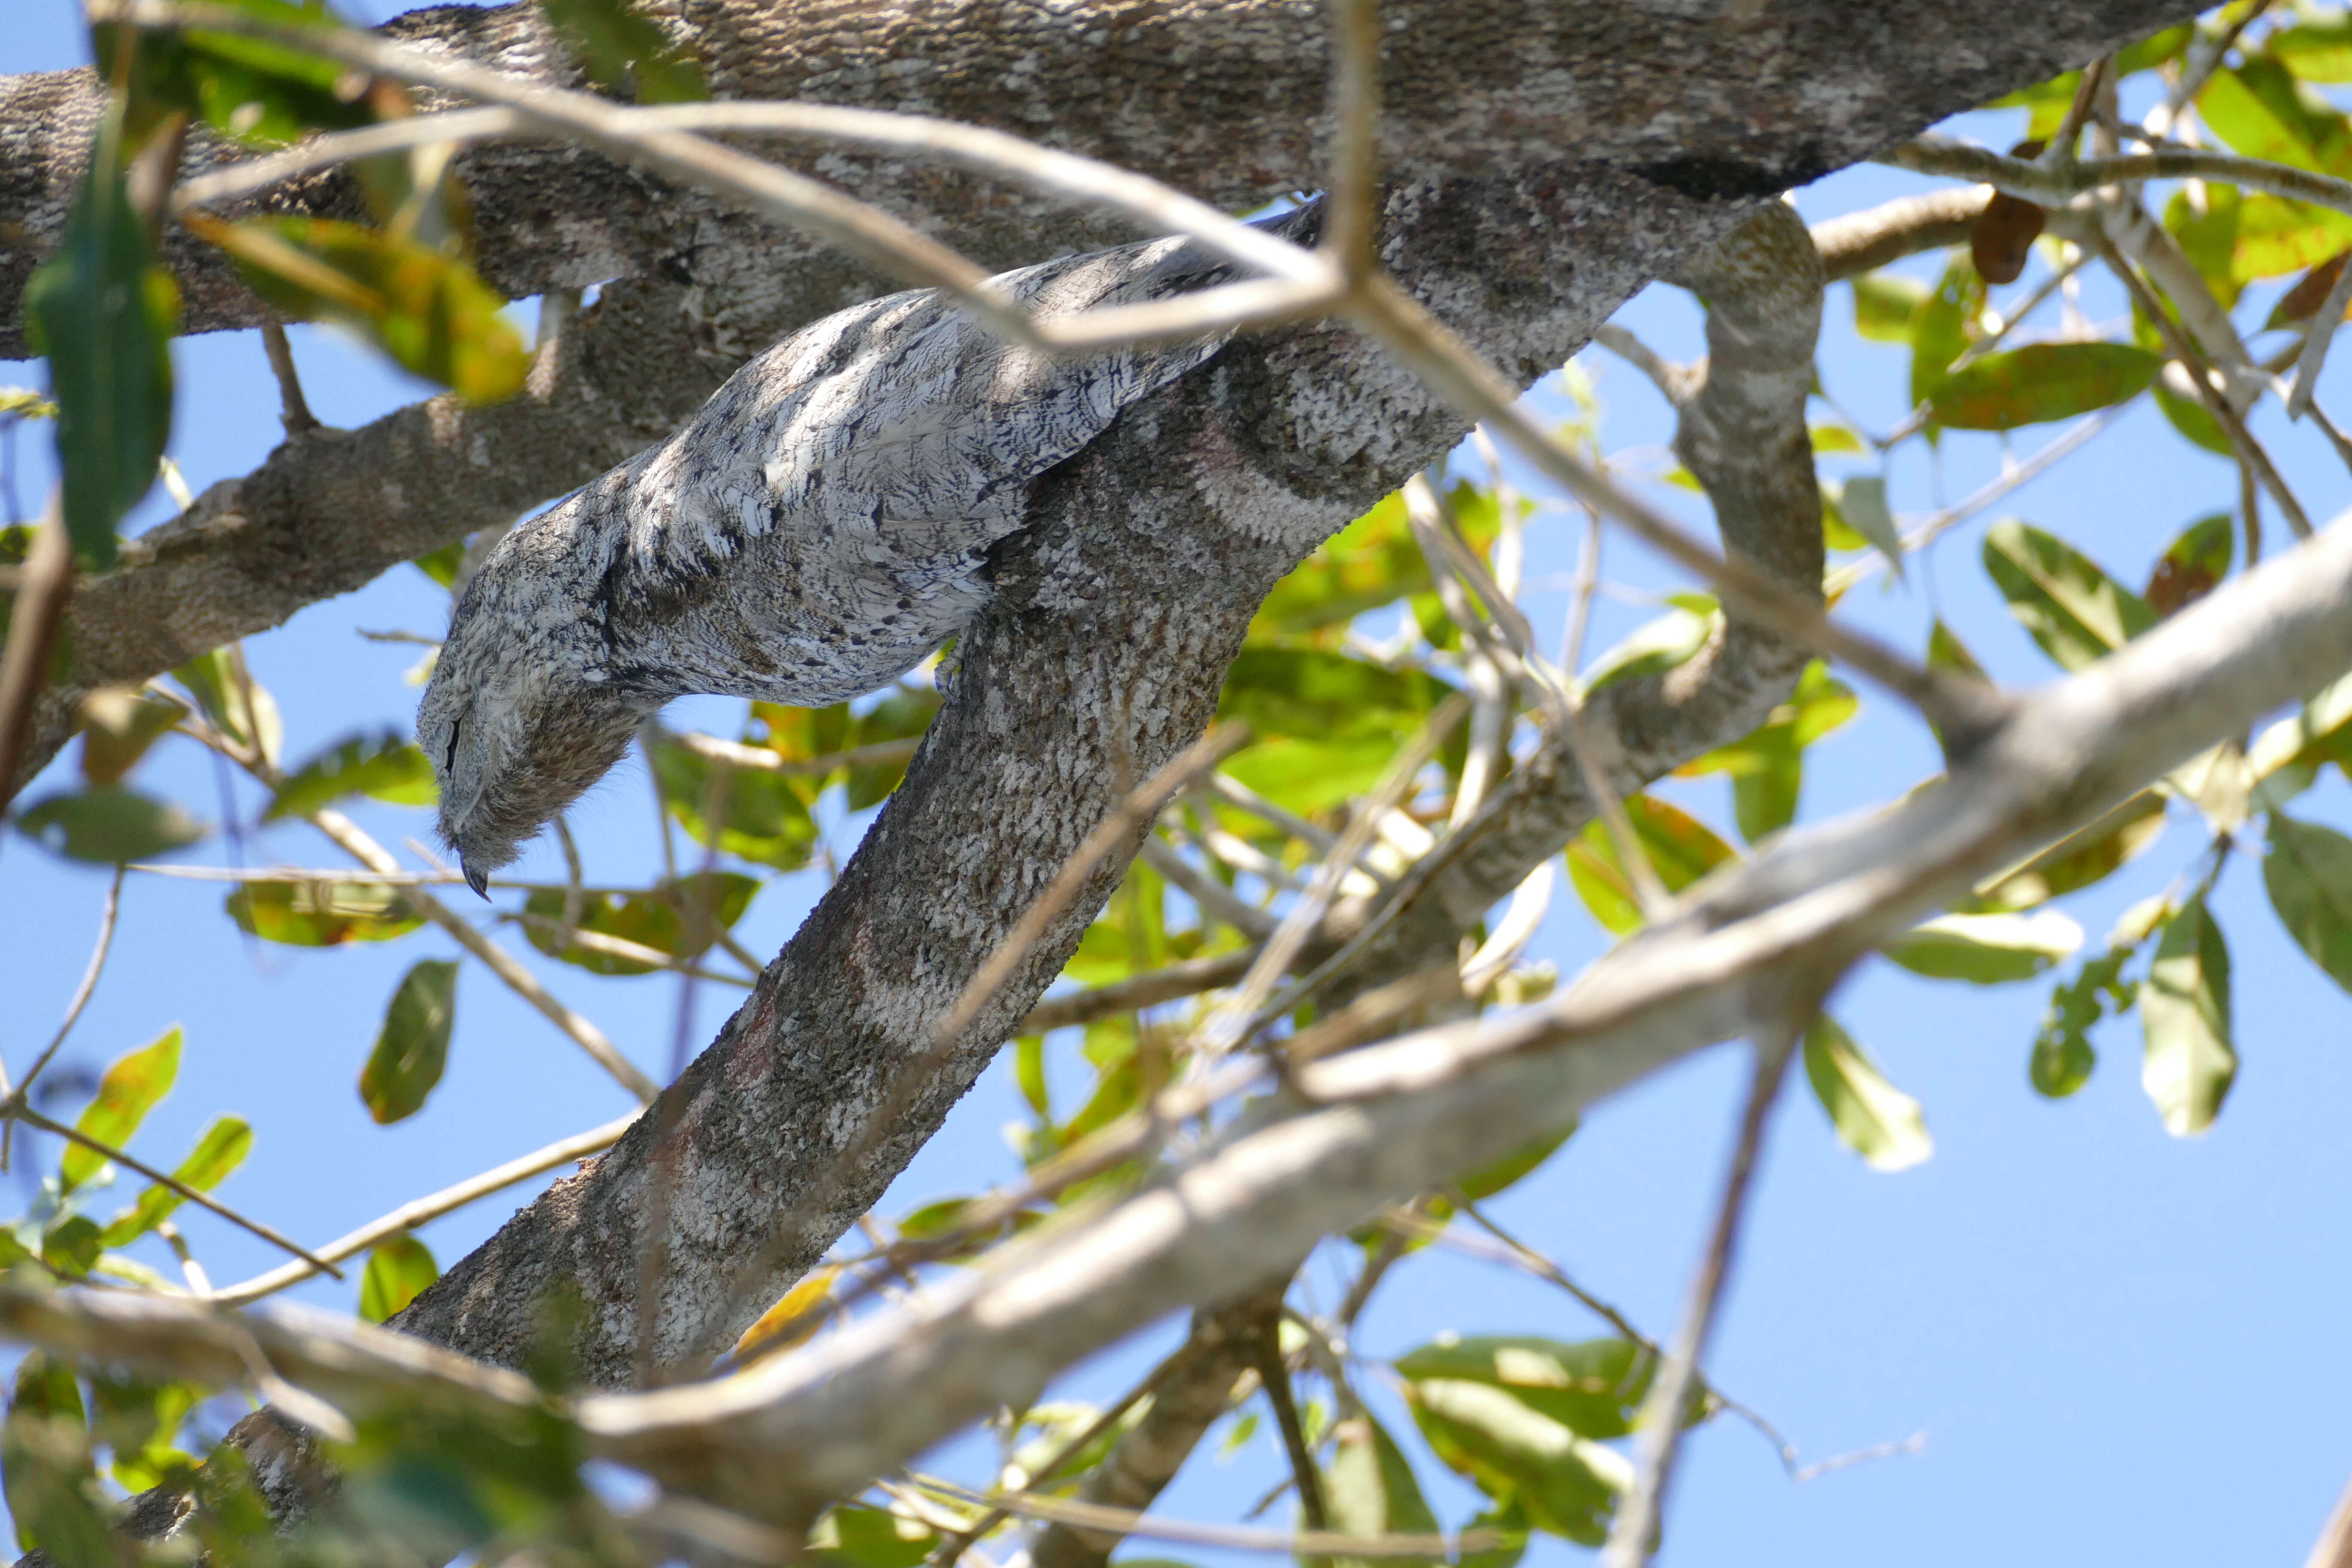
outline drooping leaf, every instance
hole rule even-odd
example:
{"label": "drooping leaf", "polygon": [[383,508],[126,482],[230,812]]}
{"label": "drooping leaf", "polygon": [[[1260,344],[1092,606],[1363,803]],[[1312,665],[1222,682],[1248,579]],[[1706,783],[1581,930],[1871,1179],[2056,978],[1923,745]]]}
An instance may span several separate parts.
{"label": "drooping leaf", "polygon": [[[1628,797],[1623,804],[1646,858],[1669,893],[1677,893],[1716,868],[1738,858],[1736,851],[1703,824],[1678,808],[1648,795]],[[1594,821],[1567,849],[1570,880],[1595,919],[1614,934],[1623,935],[1643,923],[1633,884],[1620,858],[1616,843],[1604,824]]]}
{"label": "drooping leaf", "polygon": [[738,1359],[787,1350],[811,1338],[825,1321],[820,1309],[828,1300],[840,1269],[830,1265],[812,1269],[742,1333],[733,1350]]}
{"label": "drooping leaf", "polygon": [[404,1234],[377,1244],[371,1249],[361,1284],[359,1315],[368,1322],[382,1323],[393,1318],[439,1278],[438,1266],[428,1246],[412,1235]]}
{"label": "drooping leaf", "polygon": [[[254,1136],[250,1127],[241,1117],[225,1115],[215,1118],[200,1135],[194,1149],[172,1173],[177,1181],[198,1191],[210,1192],[235,1171],[249,1152]],[[100,1238],[105,1248],[120,1248],[154,1229],[185,1201],[180,1194],[162,1184],[152,1184],[143,1191],[133,1206],[121,1212],[107,1226]]]}
{"label": "drooping leaf", "polygon": [[1407,1398],[1415,1421],[1439,1458],[1499,1501],[1517,1501],[1532,1526],[1589,1546],[1603,1542],[1617,1498],[1632,1487],[1632,1466],[1624,1457],[1542,1414],[1504,1388],[1485,1383],[1433,1377],[1408,1383]]}
{"label": "drooping leaf", "polygon": [[194,697],[206,720],[231,740],[248,747],[257,747],[267,761],[275,765],[282,754],[283,724],[278,707],[268,690],[247,669],[237,649],[233,645],[215,649],[173,669],[173,678]]}
{"label": "drooping leaf", "polygon": [[[260,146],[283,146],[313,131],[346,129],[371,122],[375,113],[365,79],[337,61],[276,42],[206,28],[146,28],[137,30],[127,72],[132,139],[141,140],[173,110],[190,114],[226,135]],[[279,26],[334,29],[341,25],[321,4],[278,0],[226,0],[231,10]],[[92,26],[93,56],[103,76],[113,71],[124,39],[114,23]]]}
{"label": "drooping leaf", "polygon": [[1948,374],[1949,367],[1969,345],[1972,329],[1985,303],[1985,282],[1970,264],[1957,260],[1948,266],[1935,292],[1918,308],[1913,319],[1911,339],[1913,350],[1909,380],[1909,397],[1914,405],[1929,405]]}
{"label": "drooping leaf", "polygon": [[2167,804],[2162,793],[2150,789],[2135,795],[2069,837],[1979,886],[1977,898],[1985,910],[2014,911],[2029,909],[2096,883],[2149,848],[2161,837],[2167,824]]}
{"label": "drooping leaf", "polygon": [[1805,748],[1849,721],[1860,706],[1852,689],[1831,676],[1822,660],[1809,663],[1789,701],[1775,709],[1764,724],[1743,739],[1706,753],[1676,770],[1679,778],[1721,772],[1733,779],[1735,816],[1743,837],[1752,845],[1794,821],[1801,794]]}
{"label": "drooping leaf", "polygon": [[358,1079],[359,1095],[377,1124],[391,1124],[415,1113],[442,1078],[452,1031],[458,965],[455,962],[427,960],[412,966],[394,990],[376,1041]]}
{"label": "drooping leaf", "polygon": [[2029,1079],[2036,1090],[2050,1099],[2064,1098],[2079,1089],[2094,1071],[2097,1057],[2087,1033],[2112,1008],[2118,1016],[2135,1005],[2138,983],[2124,980],[2122,971],[2137,944],[2109,945],[2098,957],[2086,960],[2074,977],[2056,985],[2038,1030],[2029,1061]]}
{"label": "drooping leaf", "polygon": [[[119,1150],[127,1144],[147,1115],[169,1091],[176,1079],[183,1044],[183,1032],[176,1025],[153,1041],[118,1058],[103,1073],[96,1097],[77,1120],[77,1130]],[[94,1177],[106,1163],[105,1157],[78,1142],[66,1149],[60,1166],[60,1184],[67,1192]]]}
{"label": "drooping leaf", "polygon": [[[1400,1534],[1425,1535],[1439,1529],[1406,1457],[1377,1419],[1366,1412],[1340,1422],[1333,1430],[1334,1449],[1324,1479],[1325,1502],[1331,1528],[1348,1534],[1368,1537]],[[1333,1568],[1375,1568],[1374,1559],[1338,1558]]]}
{"label": "drooping leaf", "polygon": [[1918,924],[1885,948],[1887,958],[1905,969],[1931,978],[1959,980],[1979,984],[2005,984],[2036,976],[2078,951],[2084,937],[2080,927],[2064,914],[2046,910],[2032,913],[1946,914]]}
{"label": "drooping leaf", "polygon": [[2268,851],[2263,863],[2263,881],[2273,907],[2284,925],[2314,963],[2347,990],[2352,990],[2352,839],[2325,826],[2299,823],[2275,811],[2268,817]]}
{"label": "drooping leaf", "polygon": [[[709,949],[719,933],[730,928],[741,918],[761,885],[755,878],[734,872],[696,873],[642,893],[595,893],[583,897],[577,929],[633,942],[664,955],[692,960]],[[651,973],[660,966],[581,946],[562,947],[560,924],[566,896],[557,889],[533,891],[526,902],[526,936],[540,951],[602,975],[632,975]]]}
{"label": "drooping leaf", "polygon": [[936,1532],[921,1521],[890,1511],[863,1505],[843,1504],[827,1510],[809,1535],[809,1558],[823,1568],[918,1568],[940,1543]]}
{"label": "drooping leaf", "polygon": [[1903,572],[1904,545],[1885,498],[1885,479],[1881,476],[1855,476],[1845,480],[1840,494],[1840,510],[1843,521],[1886,558],[1899,577]]}
{"label": "drooping leaf", "polygon": [[2316,94],[2299,87],[2293,74],[2278,60],[2256,55],[2233,67],[2213,72],[2197,100],[2206,125],[2234,150],[2248,156],[2317,173],[2342,175],[2352,174],[2352,123]]}
{"label": "drooping leaf", "polygon": [[2301,80],[2331,83],[2352,81],[2352,20],[2339,13],[2312,19],[2273,33],[2265,42],[2265,50]]}
{"label": "drooping leaf", "polygon": [[2143,600],[2108,577],[2097,565],[2053,534],[2011,519],[1997,524],[1988,532],[1982,552],[1987,571],[2009,604],[2011,614],[2058,664],[2070,670],[2081,670],[2153,626],[2157,618]]}
{"label": "drooping leaf", "polygon": [[2167,921],[2150,972],[2139,993],[2139,1008],[2145,1033],[2143,1086],[2173,1136],[2192,1136],[2207,1131],[2227,1095],[2238,1067],[2231,1037],[2229,954],[2220,929],[2199,897]]}
{"label": "drooping leaf", "polygon": [[817,839],[817,827],[802,798],[780,774],[712,763],[681,742],[665,738],[650,747],[655,774],[670,815],[698,842],[782,870],[793,870],[807,863]]}
{"label": "drooping leaf", "polygon": [[1843,1027],[1824,1014],[1806,1032],[1802,1045],[1806,1077],[1842,1142],[1876,1169],[1894,1173],[1925,1162],[1934,1152],[1918,1101],[1892,1086]]}
{"label": "drooping leaf", "polygon": [[331,219],[285,216],[227,222],[189,216],[182,221],[234,258],[245,280],[268,302],[296,319],[330,322],[362,335],[410,372],[439,383],[478,405],[499,402],[520,388],[529,362],[516,329],[499,314],[504,302],[464,261],[414,238]]}
{"label": "drooping leaf", "polygon": [[624,0],[542,0],[548,16],[571,51],[598,84],[616,93],[633,89],[640,103],[698,100],[709,97],[699,65],[688,53],[672,47],[657,25]]}
{"label": "drooping leaf", "polygon": [[341,882],[255,882],[240,887],[228,896],[225,907],[242,931],[268,941],[296,946],[332,946],[352,942],[382,942],[403,936],[424,923],[396,889],[374,884]]}
{"label": "drooping leaf", "polygon": [[432,765],[421,752],[395,731],[384,730],[348,736],[322,749],[286,776],[262,816],[264,822],[304,816],[355,794],[393,804],[417,805],[430,805],[438,797]]}
{"label": "drooping leaf", "polygon": [[1989,354],[1950,374],[1937,384],[1929,399],[1934,420],[1950,428],[2006,431],[2032,424],[2067,418],[2129,400],[2153,384],[2164,363],[2161,356],[2128,344],[2098,342],[2036,343]]}
{"label": "drooping leaf", "polygon": [[2164,618],[2210,592],[2228,574],[2234,554],[2234,528],[2231,514],[2221,511],[2196,521],[2171,542],[2153,571],[2143,596],[2153,614]]}
{"label": "drooping leaf", "polygon": [[99,864],[113,864],[151,859],[200,841],[209,830],[177,805],[118,786],[97,786],[48,795],[25,808],[16,819],[18,829],[55,853],[70,859]]}
{"label": "drooping leaf", "polygon": [[83,778],[95,786],[118,784],[158,739],[190,711],[177,700],[129,687],[110,687],[89,693],[82,700],[82,747],[80,763]]}
{"label": "drooping leaf", "polygon": [[1431,1379],[1467,1380],[1507,1390],[1520,1403],[1586,1437],[1609,1438],[1627,1435],[1646,1394],[1654,1367],[1647,1352],[1625,1339],[1601,1339],[1573,1342],[1532,1336],[1475,1336],[1444,1339],[1417,1348],[1396,1359],[1398,1374],[1413,1383]]}

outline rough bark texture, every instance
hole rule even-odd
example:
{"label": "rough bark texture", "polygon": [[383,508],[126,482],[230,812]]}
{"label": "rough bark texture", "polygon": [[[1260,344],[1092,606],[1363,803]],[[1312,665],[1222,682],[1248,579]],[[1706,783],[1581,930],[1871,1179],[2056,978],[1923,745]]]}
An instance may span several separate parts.
{"label": "rough bark texture", "polygon": [[[1100,443],[1045,481],[1026,531],[1000,552],[1001,599],[961,646],[950,698],[901,790],[839,884],[684,1081],[656,1360],[721,1345],[887,1184],[1061,964],[1116,872],[1108,868],[839,1190],[812,1190],[927,1043],[930,1025],[1104,808],[1118,763],[1146,772],[1199,731],[1252,607],[1298,555],[1459,437],[1462,425],[1384,360],[1335,330],[1311,327],[1252,340],[1126,416]],[[1749,8],[1658,4],[1391,5],[1386,259],[1412,291],[1524,383],[1558,363],[1646,279],[1670,274],[1769,196],[1995,93],[2076,64],[2189,11],[2157,0],[2097,0],[2032,16],[1906,3]],[[963,115],[1132,163],[1234,205],[1313,183],[1323,65],[1319,16],[1311,4],[1026,6],[687,4],[680,17],[705,43],[720,89]],[[807,249],[574,153],[485,153],[469,163],[487,267],[513,293],[638,267],[707,290],[764,273],[777,317],[845,303],[846,270],[806,267]],[[551,1191],[412,1307],[403,1328],[509,1365],[522,1354],[544,1287],[566,1279],[591,1303],[583,1371],[606,1385],[625,1380],[635,1356],[636,1277],[656,1121],[650,1117],[590,1172]],[[267,502],[184,542],[185,595],[206,595],[200,560],[236,555],[257,600],[211,625],[254,631],[352,580],[304,575],[320,552],[349,555],[412,484],[478,484],[466,412],[445,408],[418,426],[433,439],[331,506],[292,447]],[[1026,259],[1108,235],[954,176],[885,176],[830,157],[816,165],[889,198],[988,260]],[[52,233],[77,88],[20,81],[1,89],[0,219]],[[525,65],[536,47],[516,13],[442,10],[404,23]],[[572,483],[602,467],[634,427],[618,396]],[[403,542],[409,553],[479,525],[478,509]],[[711,380],[760,344],[714,345]],[[198,307],[200,323],[237,321],[234,300]]]}

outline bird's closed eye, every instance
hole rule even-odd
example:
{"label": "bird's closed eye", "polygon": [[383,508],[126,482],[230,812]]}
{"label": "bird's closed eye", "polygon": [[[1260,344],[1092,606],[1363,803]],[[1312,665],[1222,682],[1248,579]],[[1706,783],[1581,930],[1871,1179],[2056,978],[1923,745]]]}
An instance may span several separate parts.
{"label": "bird's closed eye", "polygon": [[454,773],[455,755],[462,731],[462,718],[453,721],[445,754],[443,770],[445,773]]}

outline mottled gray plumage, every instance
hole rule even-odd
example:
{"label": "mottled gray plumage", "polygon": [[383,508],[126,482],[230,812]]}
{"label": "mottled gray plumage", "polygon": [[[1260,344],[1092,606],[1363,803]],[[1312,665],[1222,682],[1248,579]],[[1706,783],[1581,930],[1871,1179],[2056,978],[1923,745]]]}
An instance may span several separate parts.
{"label": "mottled gray plumage", "polygon": [[[856,697],[900,675],[975,616],[986,600],[985,552],[1021,525],[1036,479],[1097,438],[1125,407],[1208,360],[1223,340],[1141,347],[1064,361],[1003,343],[929,289],[884,297],[813,323],[746,364],[675,435],[509,532],[464,592],[418,716],[418,736],[441,784],[440,829],[476,885],[621,758],[640,721],[678,695],[707,692],[815,706]],[[998,281],[1041,317],[1181,293],[1222,276],[1222,269],[1180,241],[1166,240],[1071,258],[1005,275]]]}

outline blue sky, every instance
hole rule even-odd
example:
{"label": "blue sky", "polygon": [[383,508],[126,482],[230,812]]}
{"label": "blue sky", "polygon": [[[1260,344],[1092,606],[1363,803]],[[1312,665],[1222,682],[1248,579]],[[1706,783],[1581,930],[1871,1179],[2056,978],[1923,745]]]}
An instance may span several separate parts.
{"label": "blue sky", "polygon": [[[2137,1026],[2105,1028],[2096,1076],[2070,1101],[2044,1102],[2026,1085],[2024,1057],[2048,987],[1934,985],[1873,963],[1841,990],[1832,1009],[1927,1112],[1936,1157],[1899,1175],[1874,1173],[1837,1143],[1801,1085],[1782,1102],[1711,1370],[1722,1386],[1770,1417],[1811,1460],[1924,1433],[1924,1450],[1795,1484],[1756,1435],[1727,1420],[1699,1431],[1677,1488],[1663,1563],[1833,1565],[2297,1561],[2352,1468],[2352,1432],[2336,1413],[2352,1382],[2340,1303],[2352,1296],[2351,1001],[2285,940],[2243,855],[2215,899],[2233,953],[2240,1078],[2215,1131],[2194,1142],[2168,1138],[2137,1086]],[[417,1194],[625,1110],[626,1098],[542,1020],[468,967],[449,1074],[425,1113],[388,1130],[369,1122],[352,1086],[394,982],[418,957],[452,955],[438,934],[323,953],[249,944],[222,914],[217,886],[142,878],[128,887],[116,955],[67,1056],[92,1068],[180,1022],[188,1037],[181,1083],[137,1145],[171,1160],[219,1110],[249,1117],[257,1145],[223,1194],[299,1237],[321,1241]],[[1497,1205],[1506,1221],[1654,1333],[1666,1331],[1701,1237],[1745,1067],[1726,1048],[1655,1077],[1598,1110],[1557,1159]],[[2059,531],[2132,583],[2187,521],[2235,504],[2234,471],[2184,444],[2145,405],[2000,508]],[[410,721],[414,648],[362,641],[353,627],[439,631],[446,596],[404,569],[247,644],[255,671],[285,709],[289,756],[365,725]],[[0,1052],[16,1068],[47,1038],[86,957],[106,879],[12,837],[0,847]],[[1562,1296],[1501,1268],[1429,1252],[1402,1269],[1364,1321],[1362,1350],[1390,1355],[1444,1331],[1601,1333]],[[2003,679],[2038,683],[2054,673],[2007,616],[1976,557],[1986,518],[1952,532],[1898,584],[1873,581],[1842,612],[1915,648],[1937,608]],[[277,437],[276,396],[256,337],[218,333],[180,342],[175,458],[196,487],[256,467]],[[1896,796],[1937,766],[1919,728],[1867,692],[1862,717],[1813,752],[1804,812],[1829,816]],[[977,1186],[1013,1169],[1001,1129],[1021,1113],[1000,1066],[902,1179],[886,1210]],[[667,982],[617,982],[541,964],[549,984],[656,1073],[667,1064],[677,999]],[[311,404],[329,423],[356,426],[423,390],[328,334],[294,331]],[[1876,429],[1900,417],[1904,355],[1854,338],[1846,289],[1832,290],[1821,367],[1826,389]],[[651,873],[650,795],[626,766],[575,816],[593,879]],[[1276,1456],[1265,1436],[1236,1462],[1201,1456],[1161,1506],[1189,1518],[1232,1518],[1267,1481]],[[2203,847],[2196,822],[2179,816],[2160,846],[2068,910],[2096,940],[2125,903],[2160,888]],[[1915,445],[1890,470],[1898,511],[1965,493],[2000,463],[1992,437],[1948,440],[1937,475]],[[2315,436],[2263,409],[2255,424],[2315,519],[2341,510],[2352,484]],[[67,0],[15,0],[0,72],[78,64],[82,47]],[[1612,451],[1663,444],[1669,416],[1632,371],[1589,353]],[[224,788],[248,818],[259,802],[180,742],[161,747],[141,780],[218,821]],[[1654,288],[1620,319],[1676,358],[1700,353],[1699,316],[1686,295]],[[786,941],[823,885],[812,873],[770,886],[739,933],[762,953]],[[1926,184],[1893,171],[1854,170],[1798,194],[1815,221]],[[271,1266],[264,1247],[203,1215],[184,1225],[216,1281]],[[1073,1374],[1071,1391],[1098,1396],[1125,1386],[1177,1331],[1168,1326]],[[1564,900],[1535,950],[1571,974],[1602,950],[1591,922]],[[513,1206],[494,1199],[424,1233],[446,1264],[484,1237]],[[1551,513],[1531,531],[1530,579],[1570,571],[1580,528]],[[283,827],[245,841],[246,859],[335,865],[330,847]],[[34,505],[50,471],[43,431],[20,431],[18,494]],[[1639,586],[1671,581],[1630,543],[1611,541],[1609,575]],[[1727,827],[1727,786],[1708,779],[1667,793]],[[425,830],[422,813],[374,808],[362,819],[390,845]],[[2339,782],[2299,803],[2304,818],[2352,826]],[[1422,1474],[1449,1523],[1467,1515],[1469,1496],[1428,1465]],[[1604,603],[1596,647],[1646,614]],[[708,1038],[730,1004],[705,987],[695,1037]],[[2321,398],[2352,407],[2352,375],[2338,361]],[[1959,128],[2000,146],[2016,132],[1990,115]],[[353,1289],[322,1281],[299,1294],[348,1310]],[[1559,626],[1564,597],[1530,596],[1538,626]],[[1310,1286],[1328,1306],[1341,1276],[1319,1259]],[[40,384],[38,364],[0,365],[0,383]],[[713,700],[684,715],[722,728],[735,716]],[[521,869],[561,877],[544,843]],[[1555,1564],[1581,1553],[1549,1542],[1531,1560]],[[215,837],[190,858],[217,864],[230,847]],[[831,825],[845,853],[863,822]],[[2121,313],[2093,289],[2095,321]],[[31,792],[64,784],[69,761]]]}

